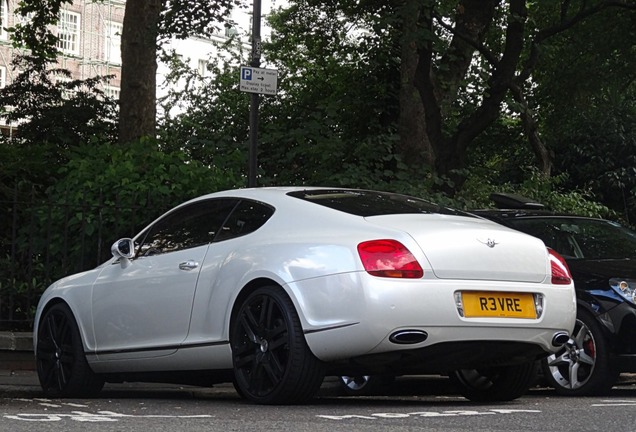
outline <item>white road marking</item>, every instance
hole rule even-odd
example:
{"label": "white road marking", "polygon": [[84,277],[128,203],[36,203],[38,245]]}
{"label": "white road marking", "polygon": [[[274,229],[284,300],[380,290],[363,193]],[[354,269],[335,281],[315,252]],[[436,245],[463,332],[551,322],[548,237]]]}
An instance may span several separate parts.
{"label": "white road marking", "polygon": [[597,407],[603,407],[618,406],[616,407],[625,406],[636,406],[636,400],[602,400],[601,403],[593,404],[590,406]]}
{"label": "white road marking", "polygon": [[118,413],[110,411],[99,411],[96,413],[92,413],[80,411],[74,411],[70,413],[47,413],[43,414],[29,413],[22,413],[14,415],[4,415],[3,417],[7,419],[34,422],[45,422],[60,421],[66,419],[82,422],[114,422],[128,418],[137,419],[141,418],[146,419],[160,418],[171,419],[169,418],[184,419],[213,418],[209,415],[133,415]]}
{"label": "white road marking", "polygon": [[317,415],[317,417],[332,420],[341,420],[358,419],[373,420],[381,418],[386,419],[401,419],[413,417],[446,417],[469,416],[505,414],[524,413],[541,413],[541,410],[526,410],[504,409],[491,409],[483,411],[469,410],[452,410],[439,412],[433,411],[427,411],[403,413],[373,413],[369,415],[358,415],[354,414],[342,415]]}

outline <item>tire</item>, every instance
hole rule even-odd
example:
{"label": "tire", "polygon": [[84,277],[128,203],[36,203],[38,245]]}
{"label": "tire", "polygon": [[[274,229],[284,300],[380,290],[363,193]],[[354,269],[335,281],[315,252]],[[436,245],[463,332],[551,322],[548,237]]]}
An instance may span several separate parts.
{"label": "tire", "polygon": [[261,404],[294,404],[306,402],[315,396],[322,383],[325,372],[324,365],[311,352],[306,343],[298,315],[290,299],[279,286],[267,286],[250,293],[233,316],[230,333],[234,373],[234,385],[239,395],[253,402]]}
{"label": "tire", "polygon": [[395,376],[375,375],[360,375],[358,376],[339,376],[339,380],[342,391],[347,395],[352,396],[361,396],[376,395],[386,393],[389,387],[395,379]]}
{"label": "tire", "polygon": [[618,377],[619,373],[611,368],[608,344],[596,319],[588,312],[579,310],[572,336],[562,349],[542,361],[542,368],[548,385],[554,388],[560,395],[577,396],[595,396],[607,394],[615,383]]}
{"label": "tire", "polygon": [[92,371],[86,360],[83,345],[76,321],[69,307],[63,303],[58,303],[46,311],[39,324],[36,351],[36,364],[39,381],[46,396],[66,398],[73,397],[92,397],[98,394],[103,387],[105,381]]}
{"label": "tire", "polygon": [[535,360],[530,362],[516,365],[479,369],[464,369],[455,371],[449,374],[450,379],[455,385],[462,396],[474,402],[493,402],[510,401],[518,398],[526,393],[536,378],[537,372],[537,368]]}

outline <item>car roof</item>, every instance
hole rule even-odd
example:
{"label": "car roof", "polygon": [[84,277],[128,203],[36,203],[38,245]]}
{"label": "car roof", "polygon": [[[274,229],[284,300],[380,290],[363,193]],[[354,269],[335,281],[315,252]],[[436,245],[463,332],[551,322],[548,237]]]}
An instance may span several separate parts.
{"label": "car roof", "polygon": [[497,208],[493,209],[481,209],[471,210],[470,213],[493,220],[502,221],[520,218],[538,218],[547,217],[556,218],[554,217],[589,219],[600,219],[598,218],[593,218],[567,213],[558,213],[548,209],[545,205],[534,200],[517,194],[509,193],[493,193],[489,196]]}
{"label": "car roof", "polygon": [[517,194],[505,193],[493,193],[489,196],[497,208],[477,209],[468,211],[473,215],[487,219],[505,225],[514,227],[510,221],[521,219],[555,219],[562,218],[584,220],[611,221],[598,217],[593,217],[577,215],[572,213],[556,212],[548,208],[539,202]]}

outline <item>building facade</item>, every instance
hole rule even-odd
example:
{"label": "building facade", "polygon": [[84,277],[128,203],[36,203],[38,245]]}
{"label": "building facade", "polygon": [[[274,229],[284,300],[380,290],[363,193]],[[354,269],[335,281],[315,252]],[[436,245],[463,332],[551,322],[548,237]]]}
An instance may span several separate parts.
{"label": "building facade", "polygon": [[[63,3],[58,23],[52,30],[59,37],[58,46],[59,51],[58,66],[70,71],[73,79],[84,79],[97,76],[112,76],[103,89],[107,94],[115,99],[119,99],[121,71],[121,38],[125,8],[125,0],[75,0],[71,3]],[[249,45],[252,22],[252,0],[245,0],[244,6],[234,9],[231,18],[233,26],[220,26],[219,34],[209,38],[194,37],[186,40],[172,40],[164,48],[175,51],[188,64],[203,75],[207,73],[207,62],[215,48],[213,43],[222,41],[231,36],[238,36],[244,45]],[[10,83],[19,72],[13,69],[12,60],[19,52],[12,44],[8,29],[20,23],[23,18],[15,12],[21,0],[0,0],[0,88]],[[167,65],[158,64],[158,96],[166,93],[163,77],[168,71]],[[260,0],[262,13],[266,16],[276,4],[276,0]],[[264,40],[269,37],[269,32],[263,19],[262,35]],[[285,4],[284,0],[277,0]]]}
{"label": "building facade", "polygon": [[[74,78],[83,79],[100,75],[114,75],[104,90],[116,97],[119,92],[121,65],[120,43],[125,5],[125,0],[110,0],[97,2],[80,0],[70,4],[64,4],[60,14],[59,22],[52,30],[59,37],[58,46],[59,52],[58,65],[69,70]],[[23,18],[15,13],[19,0],[0,0],[0,20],[2,24],[0,35],[0,87],[9,83],[18,72],[12,69],[12,59],[18,52],[12,46],[7,29],[20,23]]]}

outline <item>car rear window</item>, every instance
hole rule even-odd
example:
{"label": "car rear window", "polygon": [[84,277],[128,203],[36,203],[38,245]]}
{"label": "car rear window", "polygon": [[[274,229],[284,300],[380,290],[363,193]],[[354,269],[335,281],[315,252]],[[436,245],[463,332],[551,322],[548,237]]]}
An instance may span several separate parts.
{"label": "car rear window", "polygon": [[358,190],[334,189],[323,189],[319,190],[308,190],[291,192],[287,195],[347,213],[364,217],[397,214],[409,214],[418,213],[431,214],[435,213],[444,214],[454,214],[469,215],[460,211],[440,206],[419,198],[394,193]]}

